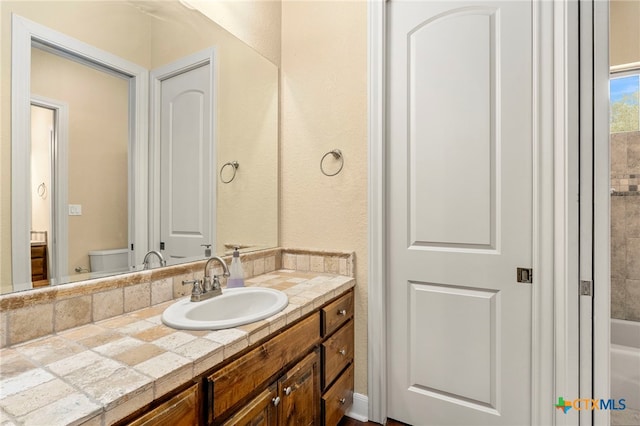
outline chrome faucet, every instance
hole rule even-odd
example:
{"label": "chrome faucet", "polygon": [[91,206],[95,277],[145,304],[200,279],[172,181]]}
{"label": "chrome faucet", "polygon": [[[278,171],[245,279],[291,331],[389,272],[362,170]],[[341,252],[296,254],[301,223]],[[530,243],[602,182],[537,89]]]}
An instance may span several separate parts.
{"label": "chrome faucet", "polygon": [[143,269],[149,269],[150,265],[150,259],[151,255],[154,255],[158,257],[160,264],[160,266],[166,266],[166,261],[161,253],[155,250],[152,250],[147,253],[144,258],[143,263]]}
{"label": "chrome faucet", "polygon": [[204,277],[202,281],[198,280],[187,280],[182,282],[182,285],[193,284],[193,287],[191,295],[191,301],[196,302],[208,299],[222,294],[221,288],[218,276],[214,274],[212,278],[209,273],[209,266],[212,261],[217,261],[222,265],[223,271],[222,277],[229,277],[230,275],[228,268],[223,259],[218,256],[214,256],[209,258],[205,265]]}

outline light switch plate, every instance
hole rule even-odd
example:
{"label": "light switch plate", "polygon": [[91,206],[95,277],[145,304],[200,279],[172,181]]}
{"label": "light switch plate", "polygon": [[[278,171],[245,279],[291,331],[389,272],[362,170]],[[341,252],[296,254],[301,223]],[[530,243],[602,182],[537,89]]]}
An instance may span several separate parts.
{"label": "light switch plate", "polygon": [[69,215],[72,216],[77,216],[82,215],[82,207],[81,205],[69,204]]}

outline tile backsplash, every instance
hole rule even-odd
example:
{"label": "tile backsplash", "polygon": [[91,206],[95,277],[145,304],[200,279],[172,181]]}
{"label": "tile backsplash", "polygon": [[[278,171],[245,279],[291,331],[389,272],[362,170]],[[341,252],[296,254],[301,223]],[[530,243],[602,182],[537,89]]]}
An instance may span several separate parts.
{"label": "tile backsplash", "polygon": [[[0,296],[0,347],[8,346],[55,333],[75,327],[110,318],[185,296],[190,292],[190,286],[182,286],[182,281],[203,278],[205,260],[196,262],[75,283],[29,290]],[[240,254],[246,279],[280,269],[330,273],[355,277],[354,253],[350,252],[326,251],[280,248],[275,248]],[[212,273],[219,274],[223,271],[218,265]],[[224,260],[230,265],[231,256],[223,256]]]}

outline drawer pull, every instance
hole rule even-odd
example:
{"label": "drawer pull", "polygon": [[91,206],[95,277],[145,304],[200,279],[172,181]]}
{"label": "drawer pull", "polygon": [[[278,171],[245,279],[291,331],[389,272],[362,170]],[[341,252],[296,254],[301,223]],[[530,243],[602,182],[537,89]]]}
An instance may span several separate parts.
{"label": "drawer pull", "polygon": [[272,399],[272,401],[274,405],[274,406],[278,406],[280,402],[280,397],[276,397]]}
{"label": "drawer pull", "polygon": [[338,311],[338,315],[341,316],[346,316],[347,312],[345,309],[341,309]]}
{"label": "drawer pull", "polygon": [[289,386],[284,389],[285,395],[290,395],[293,389]]}
{"label": "drawer pull", "polygon": [[340,349],[338,352],[340,355],[345,356],[347,352],[346,351],[345,349]]}
{"label": "drawer pull", "polygon": [[340,398],[339,401],[341,405],[344,405],[346,403],[346,399],[344,398]]}

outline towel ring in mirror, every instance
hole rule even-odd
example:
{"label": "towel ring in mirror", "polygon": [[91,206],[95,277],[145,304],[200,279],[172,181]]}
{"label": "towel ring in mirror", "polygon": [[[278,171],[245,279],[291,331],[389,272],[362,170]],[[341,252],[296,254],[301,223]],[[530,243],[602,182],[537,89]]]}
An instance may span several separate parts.
{"label": "towel ring in mirror", "polygon": [[45,183],[43,181],[37,188],[37,193],[40,198],[45,199],[46,197],[47,188]]}
{"label": "towel ring in mirror", "polygon": [[[234,180],[236,176],[237,169],[239,168],[239,163],[236,161],[226,162],[221,168],[220,171],[220,178],[223,183],[227,184]],[[224,169],[228,166],[231,166],[233,170],[233,174],[230,179],[226,180],[223,177],[223,173]]]}
{"label": "towel ring in mirror", "polygon": [[[342,152],[338,149],[334,149],[324,154],[320,162],[320,168],[322,173],[327,176],[334,176],[341,172],[344,165],[344,158]],[[333,173],[328,173],[325,171],[324,160],[331,154],[335,160],[340,160],[340,165],[337,171]]]}

